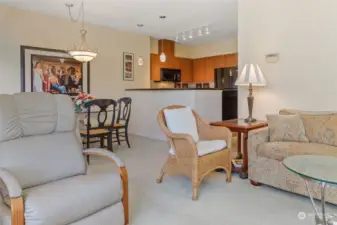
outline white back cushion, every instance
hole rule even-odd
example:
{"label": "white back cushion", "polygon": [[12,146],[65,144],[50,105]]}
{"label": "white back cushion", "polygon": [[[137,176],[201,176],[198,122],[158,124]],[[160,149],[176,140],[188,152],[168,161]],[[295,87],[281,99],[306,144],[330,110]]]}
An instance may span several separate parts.
{"label": "white back cushion", "polygon": [[180,133],[187,134],[191,135],[193,139],[196,143],[199,141],[199,137],[197,127],[196,121],[192,111],[189,107],[184,107],[186,108],[170,109],[165,109],[164,112],[165,117],[167,126],[169,130],[173,133]]}

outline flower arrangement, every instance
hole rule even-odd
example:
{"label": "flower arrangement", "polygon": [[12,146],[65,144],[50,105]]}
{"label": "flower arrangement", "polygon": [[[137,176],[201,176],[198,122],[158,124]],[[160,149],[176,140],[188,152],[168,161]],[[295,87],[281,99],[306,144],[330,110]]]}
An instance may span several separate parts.
{"label": "flower arrangement", "polygon": [[81,92],[75,97],[74,102],[75,106],[75,110],[76,112],[80,112],[82,109],[83,105],[87,102],[91,100],[92,100],[96,99],[91,95],[87,93],[83,92]]}

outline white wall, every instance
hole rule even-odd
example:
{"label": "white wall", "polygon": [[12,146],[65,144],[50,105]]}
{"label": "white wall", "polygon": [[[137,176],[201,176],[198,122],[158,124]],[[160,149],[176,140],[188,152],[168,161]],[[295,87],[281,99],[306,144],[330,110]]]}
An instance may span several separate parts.
{"label": "white wall", "polygon": [[236,53],[238,52],[237,43],[237,39],[226,39],[224,40],[223,40],[207,44],[197,46],[193,46],[190,51],[191,58],[200,58],[225,54]]}
{"label": "white wall", "polygon": [[[239,31],[238,35],[240,71],[245,63],[256,63],[260,64],[269,85],[254,92],[255,98],[255,115],[259,118],[264,118],[266,113],[275,113],[283,107],[310,110],[337,110],[337,12],[337,1],[333,0],[239,0]],[[239,95],[239,115],[244,118],[247,114],[246,90],[240,88]],[[273,52],[280,52],[280,61],[275,64],[267,64],[263,55]]]}
{"label": "white wall", "polygon": [[[224,54],[236,53],[238,52],[237,39],[225,39],[227,40],[223,40],[207,44],[195,46],[186,45],[177,43],[175,45],[175,55],[176,57],[187,58],[195,59],[196,58],[200,58],[219,55]],[[159,54],[158,53],[158,40],[151,39],[151,53]]]}
{"label": "white wall", "polygon": [[[90,86],[91,93],[97,97],[117,98],[124,95],[124,88],[145,88],[150,86],[150,37],[116,30],[105,27],[87,24],[88,32],[87,41],[90,48],[98,48],[99,52],[99,56],[91,62]],[[80,25],[69,20],[12,8],[0,5],[0,93],[9,93],[20,92],[20,45],[24,45],[48,48],[61,49],[68,49],[73,48],[74,44],[79,44],[80,40],[79,31]],[[135,59],[135,82],[123,81],[123,52],[129,52],[134,53]],[[141,55],[144,59],[144,64],[141,68],[137,66],[137,57]]]}

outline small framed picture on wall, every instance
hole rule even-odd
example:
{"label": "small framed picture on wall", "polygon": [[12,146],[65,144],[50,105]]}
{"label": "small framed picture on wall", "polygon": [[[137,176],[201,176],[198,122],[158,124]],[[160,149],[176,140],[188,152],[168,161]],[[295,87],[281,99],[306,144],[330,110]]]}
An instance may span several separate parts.
{"label": "small framed picture on wall", "polygon": [[134,54],[132,53],[128,53],[124,52],[123,55],[123,80],[128,81],[133,81],[134,79]]}

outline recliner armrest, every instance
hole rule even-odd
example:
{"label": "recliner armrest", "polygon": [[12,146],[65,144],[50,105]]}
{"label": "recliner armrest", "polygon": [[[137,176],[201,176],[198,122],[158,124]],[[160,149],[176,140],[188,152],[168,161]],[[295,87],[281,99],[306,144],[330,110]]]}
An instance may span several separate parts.
{"label": "recliner armrest", "polygon": [[7,170],[3,168],[0,168],[0,178],[5,185],[7,190],[7,193],[10,198],[17,198],[21,196],[22,194],[22,188],[17,179]]}
{"label": "recliner armrest", "polygon": [[84,154],[87,155],[94,155],[108,158],[113,161],[115,162],[118,167],[125,167],[125,165],[123,161],[115,154],[109,151],[103,149],[95,148],[90,148],[92,149],[88,149],[84,150]]}

